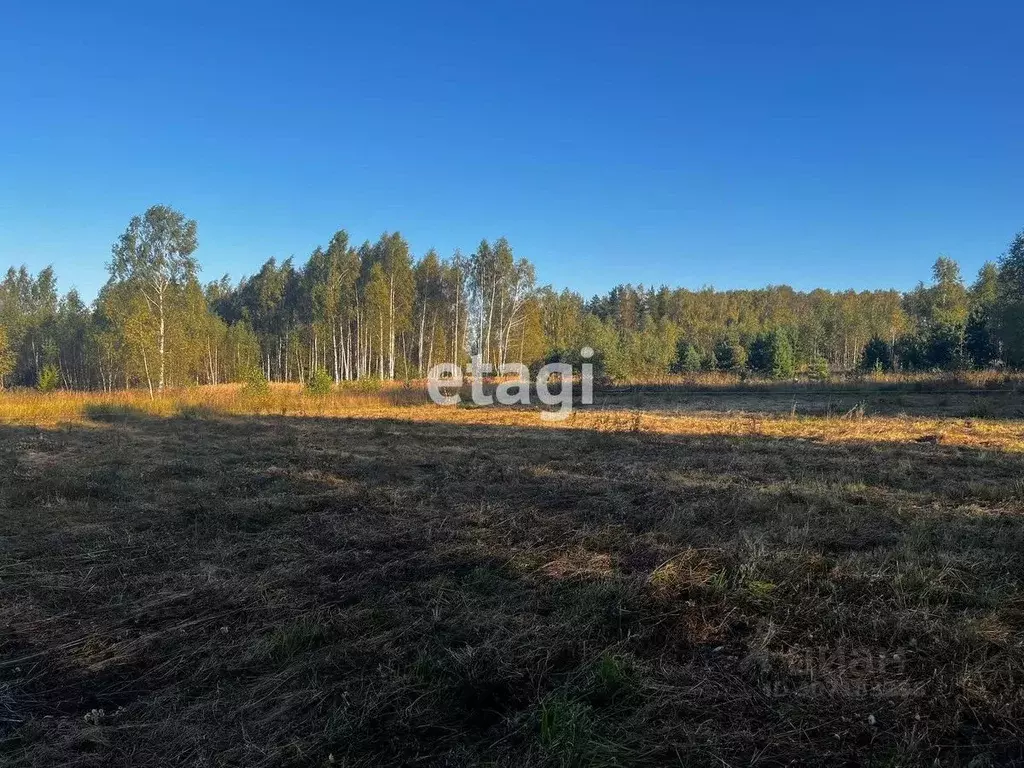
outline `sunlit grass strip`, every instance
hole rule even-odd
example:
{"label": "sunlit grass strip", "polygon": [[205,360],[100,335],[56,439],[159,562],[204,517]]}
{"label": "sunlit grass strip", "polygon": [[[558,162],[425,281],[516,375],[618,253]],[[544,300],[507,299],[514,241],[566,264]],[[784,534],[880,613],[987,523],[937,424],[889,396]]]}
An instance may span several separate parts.
{"label": "sunlit grass strip", "polygon": [[151,397],[145,390],[124,390],[105,392],[60,391],[44,394],[29,390],[14,390],[0,393],[0,421],[8,423],[47,424],[84,419],[107,410],[111,416],[119,411],[167,417],[183,413],[199,414],[203,411],[226,414],[337,415],[359,407],[368,405],[397,407],[405,402],[416,403],[429,402],[425,389],[396,384],[363,385],[354,383],[336,388],[328,395],[310,395],[299,385],[275,384],[266,393],[250,393],[244,386],[235,384],[172,389]]}
{"label": "sunlit grass strip", "polygon": [[127,391],[104,393],[61,392],[43,395],[29,390],[0,393],[0,422],[48,426],[71,422],[104,421],[135,415],[200,417],[222,415],[241,416],[335,417],[500,426],[687,435],[759,436],[819,441],[918,442],[1008,451],[1024,451],[1024,421],[957,418],[878,416],[856,418],[701,412],[680,414],[621,409],[597,409],[577,406],[569,418],[559,422],[542,421],[535,409],[500,407],[442,407],[430,403],[423,388],[396,384],[381,386],[344,386],[322,396],[311,395],[297,385],[273,385],[267,393],[250,393],[236,384],[169,391],[150,399],[147,392]]}

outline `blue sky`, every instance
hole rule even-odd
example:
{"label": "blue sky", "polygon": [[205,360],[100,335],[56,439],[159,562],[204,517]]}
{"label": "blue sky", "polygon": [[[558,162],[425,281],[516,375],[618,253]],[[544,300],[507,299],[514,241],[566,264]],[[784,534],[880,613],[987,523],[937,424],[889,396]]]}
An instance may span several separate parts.
{"label": "blue sky", "polygon": [[787,283],[797,288],[912,287],[941,252],[958,259],[970,278],[985,259],[997,258],[1024,221],[1024,45],[1024,6],[1018,2],[836,3],[755,0],[715,3],[596,2],[336,3],[30,3],[17,0],[3,4],[0,43],[0,264],[55,265],[63,288],[75,285],[90,299],[103,282],[111,245],[133,214],[155,203],[171,204],[198,221],[203,278],[251,273],[269,256],[304,258],[342,226],[358,241],[398,228],[419,255],[428,248],[471,251],[482,237],[508,236],[517,254],[536,262],[539,280],[592,295],[621,282],[731,288]]}

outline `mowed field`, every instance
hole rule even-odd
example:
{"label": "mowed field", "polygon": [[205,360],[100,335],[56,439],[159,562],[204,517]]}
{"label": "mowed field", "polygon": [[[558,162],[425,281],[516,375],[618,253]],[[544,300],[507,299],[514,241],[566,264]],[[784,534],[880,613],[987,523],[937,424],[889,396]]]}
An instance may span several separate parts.
{"label": "mowed field", "polygon": [[151,401],[143,395],[0,394],[0,763],[11,766],[332,765],[560,766],[1009,765],[1024,760],[1024,402],[1021,392],[788,390],[684,391],[671,387],[611,388],[564,422],[542,422],[533,408],[433,407],[415,386],[376,391],[350,388],[319,399],[285,386],[255,395],[230,387],[188,390]]}

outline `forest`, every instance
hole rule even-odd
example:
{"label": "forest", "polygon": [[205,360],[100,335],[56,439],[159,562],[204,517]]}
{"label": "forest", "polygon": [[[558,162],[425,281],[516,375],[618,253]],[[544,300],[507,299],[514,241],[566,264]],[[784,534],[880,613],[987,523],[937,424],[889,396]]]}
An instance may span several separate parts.
{"label": "forest", "polygon": [[197,258],[198,224],[180,212],[160,204],[133,218],[113,245],[106,284],[90,304],[73,289],[61,294],[54,269],[9,268],[0,286],[0,386],[107,390],[142,387],[150,389],[259,379],[305,383],[316,373],[339,382],[361,379],[416,379],[438,362],[466,363],[474,354],[495,365],[515,361],[532,367],[555,360],[575,363],[581,346],[593,346],[600,373],[612,380],[638,380],[704,370],[777,378],[818,377],[857,371],[942,371],[1024,365],[1024,231],[968,283],[954,259],[939,256],[929,278],[910,291],[797,291],[785,285],[743,290],[690,289],[625,284],[592,298],[538,284],[534,264],[517,257],[507,239],[482,240],[473,252],[442,256],[431,249],[417,257],[399,232],[385,232],[374,242],[353,243],[342,229],[300,263],[270,258],[251,275],[202,283]]}

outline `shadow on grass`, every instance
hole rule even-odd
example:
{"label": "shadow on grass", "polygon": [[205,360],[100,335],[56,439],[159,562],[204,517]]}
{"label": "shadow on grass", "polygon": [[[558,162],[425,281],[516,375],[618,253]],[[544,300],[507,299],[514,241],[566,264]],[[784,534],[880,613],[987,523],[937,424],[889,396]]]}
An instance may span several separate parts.
{"label": "shadow on grass", "polygon": [[176,765],[218,761],[245,765],[334,764],[660,765],[682,763],[836,764],[840,762],[1004,764],[1021,756],[1023,654],[1015,639],[1024,628],[1019,575],[1024,572],[1024,456],[931,444],[830,444],[752,436],[678,436],[362,419],[255,417],[156,418],[137,412],[111,419],[111,430],[1,428],[0,581],[0,712],[8,764]]}
{"label": "shadow on grass", "polygon": [[99,422],[145,422],[155,418],[153,414],[135,406],[118,403],[86,403],[83,407],[83,415],[88,419]]}
{"label": "shadow on grass", "polygon": [[920,384],[902,385],[888,384],[853,386],[824,385],[812,383],[795,387],[790,383],[759,382],[751,385],[698,387],[670,384],[596,388],[594,398],[596,407],[665,411],[704,411],[717,412],[738,411],[839,417],[856,412],[869,415],[1001,419],[1024,419],[1024,390],[1008,386],[1004,388],[962,388],[936,389]]}

